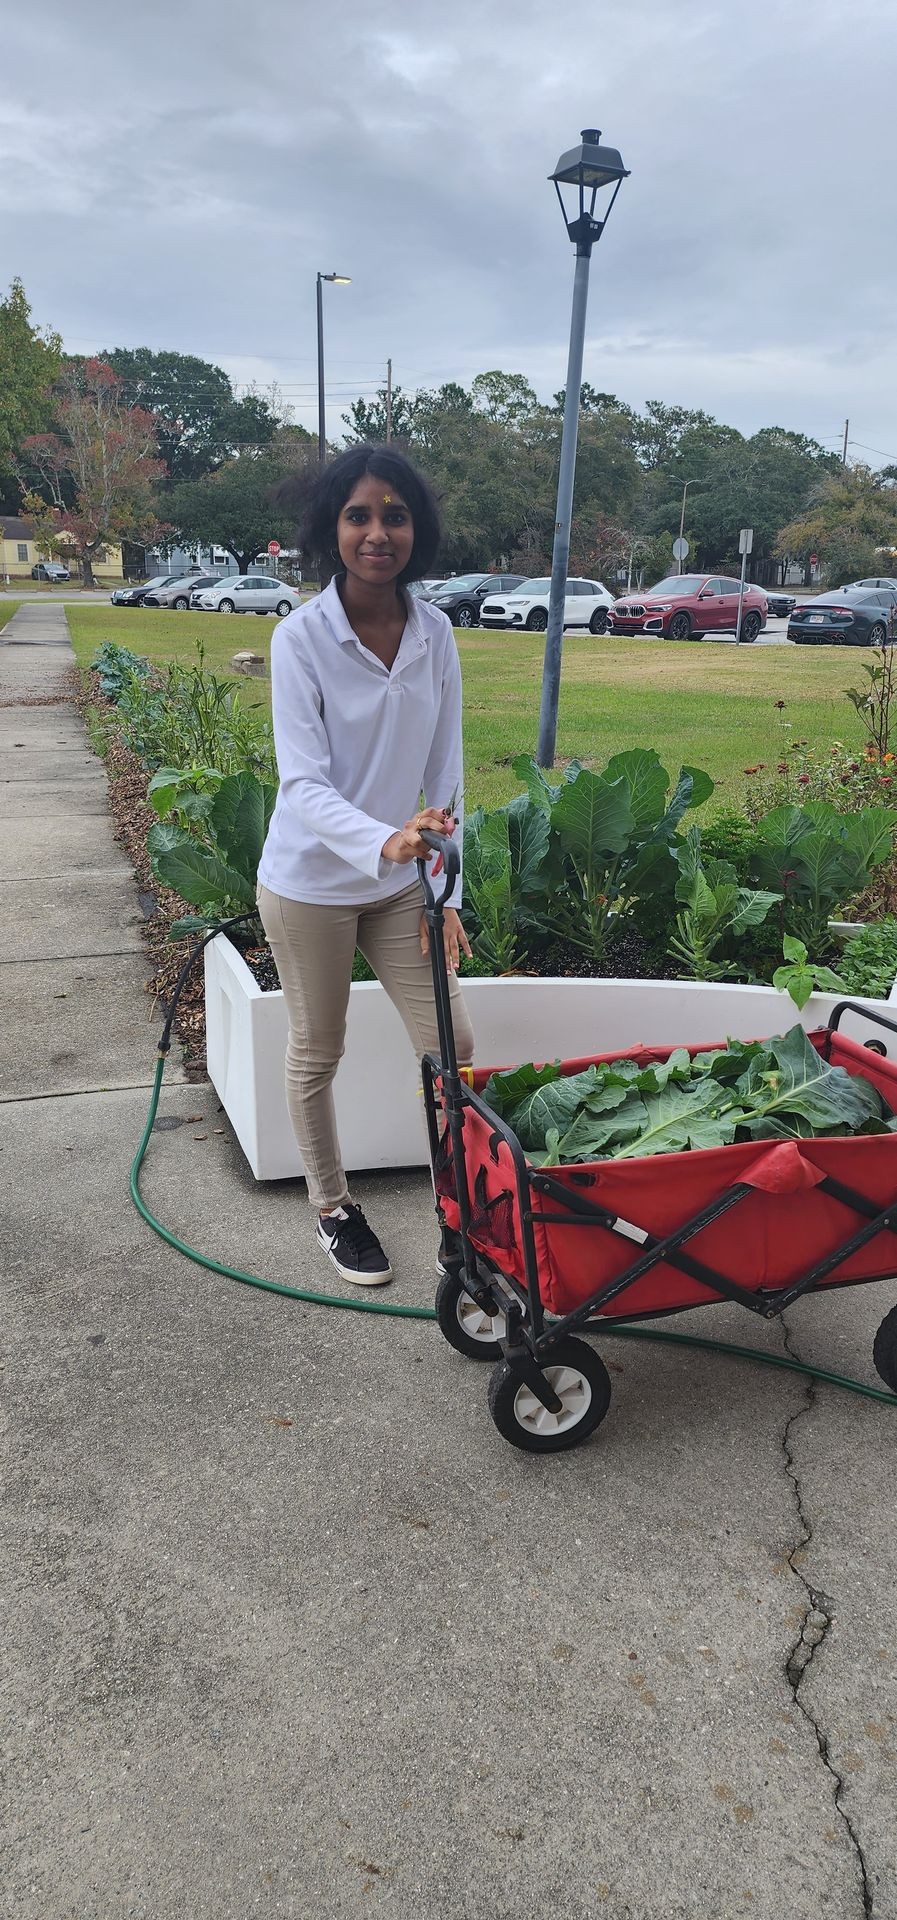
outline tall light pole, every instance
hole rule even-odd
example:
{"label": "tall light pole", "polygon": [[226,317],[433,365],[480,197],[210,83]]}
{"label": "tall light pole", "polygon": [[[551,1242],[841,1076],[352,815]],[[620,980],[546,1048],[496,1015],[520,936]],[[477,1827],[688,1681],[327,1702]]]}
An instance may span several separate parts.
{"label": "tall light pole", "polygon": [[[601,134],[596,128],[582,131],[581,145],[562,155],[552,175],[568,235],[576,246],[576,258],[549,601],[536,761],[542,768],[554,765],[563,632],[580,402],[584,337],[592,246],[601,236],[623,179],[629,176],[618,150],[601,146]],[[599,189],[613,187],[603,219],[595,219],[595,204]],[[571,219],[561,191],[562,186],[575,188]]]}
{"label": "tall light pole", "polygon": [[338,284],[351,284],[350,277],[333,273],[323,274],[318,270],[316,288],[317,318],[318,403],[318,451],[319,463],[323,465],[326,451],[324,365],[323,348],[323,315],[322,282]]}
{"label": "tall light pole", "polygon": [[687,480],[683,485],[682,506],[680,518],[679,541],[679,552],[677,556],[678,570],[680,576],[683,570],[682,541],[683,543],[684,526],[687,491],[691,482]]}

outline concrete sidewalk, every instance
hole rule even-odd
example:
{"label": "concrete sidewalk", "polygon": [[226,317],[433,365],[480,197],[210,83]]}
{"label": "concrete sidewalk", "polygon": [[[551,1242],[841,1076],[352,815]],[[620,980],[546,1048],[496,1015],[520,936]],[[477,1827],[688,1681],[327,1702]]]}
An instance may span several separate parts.
{"label": "concrete sidewalk", "polygon": [[[2,1176],[8,1454],[3,1511],[5,1613],[3,1914],[23,1920],[245,1920],[258,1913],[314,1920],[382,1914],[392,1920],[735,1920],[897,1920],[894,1790],[897,1616],[891,1464],[897,1433],[894,1412],[778,1373],[688,1350],[605,1339],[615,1402],[594,1442],[567,1457],[527,1458],[501,1443],[485,1409],[488,1371],[453,1354],[430,1325],[302,1307],[233,1284],[177,1256],[144,1225],[127,1198],[128,1167],[145,1121],[159,1024],[148,1002],[135,892],[103,809],[104,779],[73,706],[55,699],[71,661],[62,609],[23,609],[0,635],[0,753],[3,765]],[[211,1255],[285,1283],[327,1288],[299,1183],[257,1187],[208,1086],[188,1086],[172,1061],[142,1181],[147,1202],[169,1227]],[[428,1180],[412,1174],[369,1176],[354,1185],[394,1257],[396,1300],[432,1301],[434,1229]],[[883,1285],[805,1302],[790,1315],[790,1342],[801,1356],[872,1381],[871,1337],[897,1289]],[[676,1328],[777,1347],[782,1331],[716,1308]]]}

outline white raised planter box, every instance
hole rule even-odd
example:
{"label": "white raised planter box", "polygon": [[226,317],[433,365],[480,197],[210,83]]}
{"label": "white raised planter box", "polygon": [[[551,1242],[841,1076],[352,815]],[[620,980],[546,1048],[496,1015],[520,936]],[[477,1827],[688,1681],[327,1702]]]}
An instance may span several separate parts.
{"label": "white raised planter box", "polygon": [[[825,1024],[843,994],[814,994],[800,1016],[789,998],[770,987],[676,981],[502,978],[465,980],[464,991],[476,1035],[478,1061],[493,1066],[584,1056],[638,1045],[674,1045],[767,1037],[800,1021],[808,1029]],[[206,1044],[209,1075],[257,1179],[274,1180],[300,1176],[303,1167],[287,1112],[284,1082],[287,1016],[282,992],[263,992],[237,950],[221,935],[205,949]],[[426,1154],[417,1065],[400,1018],[377,982],[351,986],[346,1045],[333,1090],[344,1164],[351,1170],[424,1165]],[[853,1018],[845,1028],[855,1038],[880,1037],[892,1058],[897,1058],[897,1036]],[[897,1019],[897,984],[888,999],[859,1002]]]}

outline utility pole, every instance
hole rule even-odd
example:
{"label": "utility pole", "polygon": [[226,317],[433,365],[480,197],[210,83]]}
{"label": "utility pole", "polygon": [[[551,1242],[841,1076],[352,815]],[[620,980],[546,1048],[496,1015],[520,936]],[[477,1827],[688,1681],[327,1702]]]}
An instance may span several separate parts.
{"label": "utility pole", "polygon": [[845,419],[842,459],[842,465],[846,466],[847,462],[849,419]]}
{"label": "utility pole", "polygon": [[387,361],[386,413],[386,443],[390,443],[392,436],[392,361],[390,356]]}

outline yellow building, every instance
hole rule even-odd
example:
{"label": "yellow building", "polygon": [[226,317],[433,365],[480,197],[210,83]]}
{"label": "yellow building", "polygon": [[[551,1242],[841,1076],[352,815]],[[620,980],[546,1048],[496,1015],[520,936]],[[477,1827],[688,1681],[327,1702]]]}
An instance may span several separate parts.
{"label": "yellow building", "polygon": [[[30,579],[32,568],[44,557],[39,551],[31,522],[24,518],[13,516],[0,516],[0,580]],[[111,545],[105,549],[105,558],[94,561],[94,574],[118,580],[123,578],[122,554],[119,546]],[[55,558],[70,567],[72,576],[76,577],[79,571],[75,560],[65,557],[66,536],[62,533],[58,538]]]}

